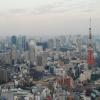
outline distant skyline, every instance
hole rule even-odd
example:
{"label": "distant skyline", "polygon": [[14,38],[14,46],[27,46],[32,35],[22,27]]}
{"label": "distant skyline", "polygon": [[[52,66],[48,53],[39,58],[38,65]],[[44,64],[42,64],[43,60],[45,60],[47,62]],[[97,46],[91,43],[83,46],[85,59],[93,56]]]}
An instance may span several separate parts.
{"label": "distant skyline", "polygon": [[100,23],[100,0],[0,0],[0,36],[16,35],[20,34],[25,35],[36,36],[51,35],[55,35],[78,34],[88,34],[89,21],[90,15],[92,18],[92,33],[95,34],[100,34],[100,27],[99,29]]}

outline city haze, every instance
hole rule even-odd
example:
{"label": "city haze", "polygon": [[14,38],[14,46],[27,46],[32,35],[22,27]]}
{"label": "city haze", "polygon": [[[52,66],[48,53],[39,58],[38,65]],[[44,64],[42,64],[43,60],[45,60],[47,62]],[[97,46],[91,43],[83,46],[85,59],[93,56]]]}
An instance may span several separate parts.
{"label": "city haze", "polygon": [[38,36],[49,35],[74,34],[88,34],[89,17],[91,16],[92,18],[92,30],[93,34],[99,34],[100,29],[99,28],[100,24],[99,19],[100,21],[100,1],[98,0],[57,0],[16,0],[4,0],[0,1],[0,36],[6,36],[14,34],[16,35],[19,34]]}

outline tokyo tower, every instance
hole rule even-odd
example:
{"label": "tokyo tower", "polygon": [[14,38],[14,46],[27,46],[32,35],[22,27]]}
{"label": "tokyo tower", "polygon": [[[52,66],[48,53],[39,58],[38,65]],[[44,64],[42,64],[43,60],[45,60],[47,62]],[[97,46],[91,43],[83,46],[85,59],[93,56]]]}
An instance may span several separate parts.
{"label": "tokyo tower", "polygon": [[92,39],[91,26],[91,19],[90,17],[90,21],[89,32],[88,42],[87,55],[87,62],[89,67],[90,65],[90,67],[94,65],[95,63],[95,61],[93,51],[93,46]]}

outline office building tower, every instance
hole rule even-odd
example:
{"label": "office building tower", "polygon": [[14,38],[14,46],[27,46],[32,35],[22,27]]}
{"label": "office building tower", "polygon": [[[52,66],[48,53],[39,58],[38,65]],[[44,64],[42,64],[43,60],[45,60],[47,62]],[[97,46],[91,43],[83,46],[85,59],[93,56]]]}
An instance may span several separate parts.
{"label": "office building tower", "polygon": [[31,40],[29,43],[29,58],[30,64],[34,65],[35,63],[36,65],[36,45],[35,41]]}
{"label": "office building tower", "polygon": [[48,47],[49,49],[53,49],[54,47],[54,40],[53,39],[49,39],[48,42]]}
{"label": "office building tower", "polygon": [[20,52],[25,51],[26,51],[27,47],[27,43],[26,36],[22,36],[20,34],[18,37],[18,43],[17,47]]}
{"label": "office building tower", "polygon": [[56,38],[56,50],[59,50],[61,47],[60,39],[58,38]]}
{"label": "office building tower", "polygon": [[17,53],[16,46],[14,45],[12,45],[11,52],[11,64],[14,65],[17,63]]}
{"label": "office building tower", "polygon": [[82,45],[82,40],[80,35],[78,35],[76,41],[77,45],[76,43],[77,47],[77,51],[79,52],[80,56],[81,59],[81,55]]}
{"label": "office building tower", "polygon": [[14,36],[14,34],[11,38],[11,45],[13,45],[17,46],[17,36]]}

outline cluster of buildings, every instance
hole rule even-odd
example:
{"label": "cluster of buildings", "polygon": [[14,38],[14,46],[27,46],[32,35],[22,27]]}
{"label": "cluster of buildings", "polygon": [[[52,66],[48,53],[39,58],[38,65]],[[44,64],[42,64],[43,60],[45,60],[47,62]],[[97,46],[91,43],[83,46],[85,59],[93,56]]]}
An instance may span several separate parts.
{"label": "cluster of buildings", "polygon": [[100,66],[98,63],[99,56],[100,50],[99,45],[100,41],[98,37],[95,36],[95,41],[93,44],[92,41],[91,26],[89,29],[89,38],[87,38],[88,36],[73,35],[61,36],[56,37],[47,39],[48,40],[43,40],[31,38],[29,38],[25,36],[13,36],[5,38],[0,40],[0,96],[1,100],[100,100]]}

